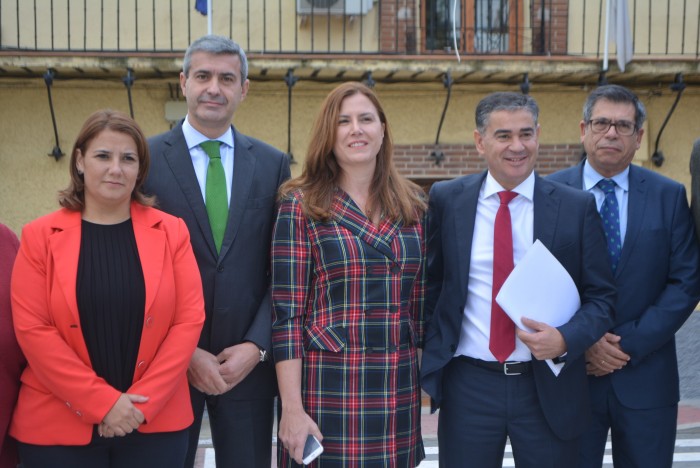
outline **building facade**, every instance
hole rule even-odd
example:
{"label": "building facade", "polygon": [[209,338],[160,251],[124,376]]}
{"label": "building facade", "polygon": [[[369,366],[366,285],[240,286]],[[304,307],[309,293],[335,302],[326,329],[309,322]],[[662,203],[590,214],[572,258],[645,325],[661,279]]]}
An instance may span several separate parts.
{"label": "building facade", "polygon": [[[385,106],[395,139],[397,163],[403,174],[426,186],[434,181],[483,170],[486,166],[473,147],[474,111],[477,102],[490,91],[528,92],[540,103],[542,132],[538,170],[542,175],[576,163],[582,155],[578,127],[586,94],[601,82],[624,84],[639,94],[649,111],[644,144],[636,162],[690,185],[688,163],[693,141],[700,136],[700,0],[628,0],[625,5],[633,54],[624,69],[617,63],[618,51],[626,50],[619,28],[605,28],[611,22],[607,0],[214,0],[210,17],[194,11],[195,0],[34,0],[30,1],[0,0],[0,220],[18,233],[24,223],[57,208],[56,193],[68,183],[67,163],[74,139],[85,117],[98,108],[110,107],[132,113],[148,136],[164,131],[185,114],[185,106],[177,83],[184,51],[191,40],[207,33],[209,18],[214,33],[228,36],[240,43],[249,55],[251,92],[234,117],[236,127],[289,153],[294,158],[293,174],[300,173],[314,115],[327,92],[341,81],[362,80],[373,85]],[[606,69],[606,30],[610,44]],[[615,17],[624,14],[616,1]]]}

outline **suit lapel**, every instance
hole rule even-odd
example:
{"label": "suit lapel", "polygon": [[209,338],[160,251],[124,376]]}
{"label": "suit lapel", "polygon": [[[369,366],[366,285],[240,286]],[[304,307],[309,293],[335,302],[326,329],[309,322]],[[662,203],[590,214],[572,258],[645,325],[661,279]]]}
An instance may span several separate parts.
{"label": "suit lapel", "polygon": [[201,237],[205,239],[213,256],[217,257],[216,248],[201,190],[196,176],[187,144],[182,131],[182,122],[170,132],[169,137],[165,142],[168,147],[164,150],[163,155],[184,195],[194,215],[202,235]]}
{"label": "suit lapel", "polygon": [[[486,171],[477,177],[470,177],[463,179],[463,185],[452,194],[454,202],[454,211],[455,235],[454,239],[455,245],[451,247],[447,246],[443,248],[443,252],[447,253],[456,251],[460,270],[460,283],[462,290],[462,298],[466,300],[468,284],[469,271],[475,219],[480,189],[486,176]],[[449,225],[444,227],[449,230]]]}
{"label": "suit lapel", "polygon": [[570,177],[566,181],[566,185],[579,189],[584,190],[583,183],[583,169],[585,160],[579,163],[575,166],[576,170],[570,172]]}
{"label": "suit lapel", "polygon": [[253,177],[255,172],[256,160],[255,155],[251,152],[252,145],[249,139],[238,132],[232,127],[234,142],[234,164],[231,195],[231,199],[229,205],[229,215],[226,229],[221,248],[220,257],[223,258],[233,243],[241,224],[250,193]]}
{"label": "suit lapel", "polygon": [[629,191],[628,194],[628,207],[626,232],[619,262],[615,272],[615,277],[622,271],[634,248],[644,217],[647,204],[647,185],[643,174],[631,164],[628,176]]}
{"label": "suit lapel", "polygon": [[70,311],[71,315],[70,323],[80,323],[76,294],[77,273],[81,239],[81,212],[63,210],[52,227],[55,231],[49,238],[49,250],[54,263],[54,276],[57,277]]}
{"label": "suit lapel", "polygon": [[157,211],[147,208],[132,202],[132,223],[144,278],[146,294],[145,311],[149,311],[153,303],[159,287],[165,254],[166,238],[164,231],[154,228],[162,221]]}
{"label": "suit lapel", "polygon": [[534,224],[533,229],[534,237],[533,241],[539,239],[550,250],[553,242],[559,207],[559,200],[555,194],[556,188],[554,184],[536,175],[533,199],[534,206],[533,208]]}
{"label": "suit lapel", "polygon": [[392,249],[392,243],[394,238],[403,224],[401,221],[393,222],[385,219],[380,222],[379,226],[375,227],[359,208],[354,201],[347,193],[340,189],[336,190],[334,199],[332,205],[333,220],[347,229],[363,242],[373,248],[392,261],[396,260],[394,251]]}

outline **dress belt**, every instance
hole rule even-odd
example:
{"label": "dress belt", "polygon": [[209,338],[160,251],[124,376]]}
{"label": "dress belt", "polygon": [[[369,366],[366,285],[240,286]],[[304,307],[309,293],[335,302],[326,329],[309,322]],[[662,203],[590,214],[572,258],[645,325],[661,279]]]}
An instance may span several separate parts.
{"label": "dress belt", "polygon": [[462,355],[456,357],[456,359],[463,361],[476,366],[496,372],[502,373],[506,375],[519,375],[528,373],[532,370],[532,365],[530,361],[520,362],[522,361],[509,361],[502,363],[495,361],[486,361]]}

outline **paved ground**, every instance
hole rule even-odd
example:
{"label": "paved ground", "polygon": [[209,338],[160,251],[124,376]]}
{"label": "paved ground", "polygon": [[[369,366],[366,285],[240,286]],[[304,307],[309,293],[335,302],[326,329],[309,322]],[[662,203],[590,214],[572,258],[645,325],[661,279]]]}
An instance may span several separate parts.
{"label": "paved ground", "polygon": [[681,400],[700,400],[700,311],[696,310],[678,332],[676,336],[678,360],[679,360],[679,371],[681,387]]}
{"label": "paved ground", "polygon": [[[677,347],[679,359],[679,371],[681,386],[681,401],[679,407],[678,430],[673,468],[700,468],[700,311],[695,311],[677,334]],[[422,420],[422,428],[426,452],[426,459],[420,464],[420,468],[432,468],[438,466],[437,429],[437,415],[430,415],[425,409]],[[204,425],[201,435],[196,468],[215,468],[214,457],[208,426]],[[508,446],[503,466],[508,467],[515,466]],[[612,467],[609,442],[604,463],[605,468]],[[272,467],[276,467],[274,452],[273,446],[273,462]]]}

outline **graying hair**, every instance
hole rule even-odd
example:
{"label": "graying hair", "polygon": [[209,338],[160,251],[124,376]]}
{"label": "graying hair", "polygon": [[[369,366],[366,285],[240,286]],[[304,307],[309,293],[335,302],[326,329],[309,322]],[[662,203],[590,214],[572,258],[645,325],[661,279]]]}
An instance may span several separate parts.
{"label": "graying hair", "polygon": [[513,112],[521,110],[525,110],[531,113],[537,126],[539,108],[535,100],[528,95],[512,92],[496,92],[489,95],[482,99],[477,106],[475,116],[477,130],[482,134],[488,125],[490,116],[493,112],[500,111],[504,111]]}
{"label": "graying hair", "polygon": [[597,88],[589,94],[583,108],[583,119],[587,124],[591,118],[593,108],[599,100],[605,100],[616,103],[627,103],[632,104],[635,108],[635,127],[637,131],[642,127],[646,119],[646,110],[644,105],[632,91],[622,86],[613,84],[601,86]]}
{"label": "graying hair", "polygon": [[192,42],[185,53],[183,65],[183,73],[188,78],[191,65],[191,58],[194,53],[201,52],[218,55],[222,54],[237,55],[240,60],[241,84],[244,83],[248,75],[248,64],[246,54],[239,44],[232,40],[226,37],[215,35],[205,35]]}

